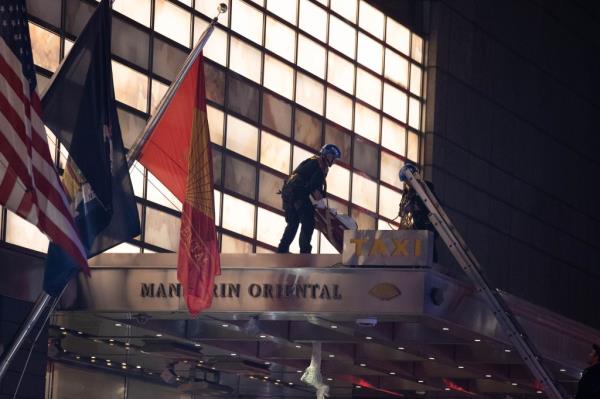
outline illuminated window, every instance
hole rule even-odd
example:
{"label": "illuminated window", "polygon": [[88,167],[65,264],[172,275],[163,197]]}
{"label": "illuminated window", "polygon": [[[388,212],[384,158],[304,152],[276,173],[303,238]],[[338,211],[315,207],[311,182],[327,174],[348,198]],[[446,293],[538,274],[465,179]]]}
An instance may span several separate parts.
{"label": "illuminated window", "polygon": [[238,239],[222,233],[221,253],[252,253],[252,243]]}
{"label": "illuminated window", "polygon": [[397,154],[404,156],[406,155],[406,132],[405,128],[389,119],[384,117],[382,124],[382,139],[381,143],[383,146]]}
{"label": "illuminated window", "polygon": [[382,151],[381,154],[381,161],[380,180],[392,185],[396,186],[400,183],[399,179],[398,174],[404,163],[401,159],[393,156],[387,153]]}
{"label": "illuminated window", "polygon": [[257,160],[258,128],[228,114],[227,121],[226,147],[229,149],[247,157],[253,160]]}
{"label": "illuminated window", "polygon": [[117,112],[122,135],[122,137],[125,148],[131,148],[136,141],[139,136],[145,128],[146,124],[146,120],[130,112],[125,111],[121,108],[117,108]]}
{"label": "illuminated window", "polygon": [[209,127],[210,136],[211,142],[223,146],[223,135],[224,113],[220,110],[211,106],[207,106],[207,116]]}
{"label": "illuminated window", "polygon": [[238,199],[227,194],[223,194],[223,201],[222,224],[223,228],[227,229],[248,237],[252,237],[254,233],[254,228],[255,206],[245,201]]}
{"label": "illuminated window", "polygon": [[395,48],[395,49],[408,56],[410,48],[410,32],[407,28],[395,21],[390,18],[387,18],[386,33],[386,43]]}
{"label": "illuminated window", "polygon": [[34,225],[23,219],[10,211],[8,211],[7,213],[6,238],[5,236],[6,242],[24,247],[41,252],[47,252],[49,242],[47,237]]}
{"label": "illuminated window", "polygon": [[115,246],[105,251],[107,253],[140,253],[141,251],[140,247],[130,244],[125,242]]}
{"label": "illuminated window", "polygon": [[345,200],[349,200],[350,174],[349,170],[335,163],[329,170],[327,178],[327,188],[329,193]]}
{"label": "illuminated window", "polygon": [[263,131],[261,134],[261,139],[260,162],[268,166],[285,174],[289,174],[290,160],[289,156],[291,149],[290,143],[273,135]]}
{"label": "illuminated window", "polygon": [[285,135],[289,137],[291,134],[291,124],[292,106],[288,103],[264,91],[263,97],[262,122],[263,126],[267,127],[277,132]]}
{"label": "illuminated window", "polygon": [[221,197],[222,195],[220,191],[216,190],[214,190],[214,197],[215,217],[215,224],[220,227],[220,217],[221,201]]}
{"label": "illuminated window", "polygon": [[180,211],[182,210],[182,203],[173,195],[169,189],[165,187],[163,183],[158,180],[151,172],[148,172],[147,197],[148,200],[172,209]]}
{"label": "illuminated window", "polygon": [[352,59],[356,58],[355,57],[356,31],[353,27],[334,16],[330,16],[329,41],[330,46],[341,52]]}
{"label": "illuminated window", "polygon": [[117,100],[145,112],[147,107],[148,77],[126,66],[115,61],[112,61],[112,67],[115,96]]}
{"label": "illuminated window", "polygon": [[383,38],[384,21],[385,17],[383,13],[367,3],[363,0],[360,0],[359,26],[375,36],[380,39],[384,39]]}
{"label": "illuminated window", "polygon": [[[336,248],[332,245],[322,233],[319,233],[320,239],[320,248],[319,253],[324,254],[337,254],[339,253]],[[313,247],[314,249],[314,244]]]}
{"label": "illuminated window", "polygon": [[258,209],[257,222],[257,239],[273,246],[278,246],[282,234],[286,226],[285,220],[283,216],[259,207]]}
{"label": "illuminated window", "polygon": [[331,0],[331,8],[332,10],[348,20],[353,23],[356,23],[357,11],[357,0]]}
{"label": "illuminated window", "polygon": [[[223,66],[226,66],[227,46],[227,33],[219,27],[216,26],[209,39],[206,43],[202,51],[204,56],[218,63]],[[209,24],[205,21],[195,16],[194,21],[194,36],[192,45],[195,46],[200,36],[205,30]]]}
{"label": "illuminated window", "polygon": [[[211,19],[217,15],[217,9],[220,3],[225,3],[229,8],[231,7],[228,0],[195,0],[195,8],[203,14]],[[227,14],[225,14],[220,16],[219,20],[218,20],[221,25],[229,26],[228,18]]]}
{"label": "illuminated window", "polygon": [[282,199],[280,194],[278,194],[282,187],[285,179],[264,170],[260,170],[259,175],[259,200],[261,203],[269,205],[277,209],[282,209]]}
{"label": "illuminated window", "polygon": [[358,53],[357,58],[358,62],[375,72],[379,74],[382,74],[383,52],[383,46],[363,33],[358,33]]}
{"label": "illuminated window", "polygon": [[230,54],[230,69],[260,84],[261,64],[261,52],[253,47],[234,37],[231,37]]}
{"label": "illuminated window", "polygon": [[180,231],[180,219],[177,217],[155,209],[151,207],[146,207],[145,241],[150,244],[172,251],[177,251],[179,245]]}
{"label": "illuminated window", "polygon": [[418,96],[422,95],[421,94],[421,90],[422,72],[421,68],[414,64],[411,65],[410,82],[410,91],[414,94]]}
{"label": "illuminated window", "polygon": [[114,10],[129,18],[130,18],[142,24],[148,28],[150,24],[150,0],[128,0],[126,1],[120,1],[112,3],[113,10]]}
{"label": "illuminated window", "polygon": [[409,64],[407,60],[390,49],[386,49],[385,56],[385,68],[384,75],[386,78],[403,87],[406,88],[408,87],[408,72]]}
{"label": "illuminated window", "polygon": [[295,170],[300,163],[305,160],[311,157],[316,154],[305,150],[302,148],[294,145],[293,150],[293,164],[292,169]]}
{"label": "illuminated window", "polygon": [[309,0],[300,0],[300,4],[299,27],[306,32],[323,42],[325,42],[326,38],[327,16],[326,12],[318,6],[314,4]]}
{"label": "illuminated window", "polygon": [[232,29],[241,35],[253,41],[258,44],[262,44],[263,28],[263,18],[262,13],[255,8],[241,0],[232,0],[231,17],[231,21]]}
{"label": "illuminated window", "polygon": [[297,0],[267,0],[267,9],[273,13],[286,20],[296,26],[297,14]]}
{"label": "illuminated window", "polygon": [[273,57],[266,55],[265,60],[264,87],[278,93],[287,98],[292,99],[293,97],[294,69]]}
{"label": "illuminated window", "polygon": [[304,144],[316,150],[321,147],[321,141],[322,121],[321,119],[299,109],[297,109],[295,115],[295,140]]}
{"label": "illuminated window", "polygon": [[139,197],[143,197],[144,175],[144,167],[136,160],[131,167],[129,171],[133,189],[134,191],[134,195]]}
{"label": "illuminated window", "polygon": [[359,67],[357,70],[356,85],[356,96],[374,107],[381,109],[381,93],[382,87],[381,80],[377,77]]}
{"label": "illuminated window", "polygon": [[409,117],[408,124],[412,127],[418,129],[420,128],[421,104],[418,99],[411,97],[409,101]]}
{"label": "illuminated window", "polygon": [[380,119],[380,115],[376,112],[363,105],[356,103],[355,114],[355,124],[354,128],[355,132],[368,139],[376,143],[379,143]]}
{"label": "illuminated window", "polygon": [[162,83],[158,81],[153,79],[151,85],[151,108],[150,113],[154,114],[162,99],[167,91],[169,86]]}
{"label": "illuminated window", "polygon": [[155,18],[154,27],[155,31],[187,47],[190,46],[190,30],[191,17],[190,13],[167,0],[156,0],[155,5]]}
{"label": "illuminated window", "polygon": [[328,88],[327,91],[327,112],[326,114],[327,118],[348,129],[352,129],[352,111],[353,103],[352,99],[332,89]]}
{"label": "illuminated window", "polygon": [[330,51],[328,58],[328,67],[327,78],[329,82],[350,94],[354,94],[354,65],[345,59]]}
{"label": "illuminated window", "polygon": [[419,139],[417,134],[413,132],[409,132],[408,134],[407,159],[417,162],[418,161],[419,147]]}
{"label": "illuminated window", "polygon": [[407,114],[407,95],[398,89],[384,82],[384,99],[383,110],[388,114],[401,121],[402,122],[406,122]]}
{"label": "illuminated window", "polygon": [[60,36],[51,32],[32,23],[29,23],[29,32],[32,45],[32,50],[34,63],[39,66],[53,72],[56,70],[59,64]]}
{"label": "illuminated window", "polygon": [[377,183],[355,172],[354,171],[352,182],[352,202],[364,208],[375,212],[377,204]]}
{"label": "illuminated window", "polygon": [[423,39],[417,35],[413,33],[412,32],[411,38],[412,36],[412,40],[411,42],[412,46],[411,53],[411,57],[416,61],[420,63],[424,62],[423,61]]}
{"label": "illuminated window", "polygon": [[325,54],[326,56],[325,48],[314,41],[301,34],[300,33],[298,41],[298,66],[310,72],[323,79],[325,76]]}
{"label": "illuminated window", "polygon": [[399,192],[395,191],[383,186],[379,186],[380,193],[379,194],[379,214],[389,219],[393,219],[397,217],[398,213],[399,204],[403,195]]}
{"label": "illuminated window", "polygon": [[296,93],[296,102],[301,105],[314,112],[321,115],[323,114],[323,102],[324,104],[323,93],[324,87],[321,83],[311,78],[304,74],[297,72]]}
{"label": "illuminated window", "polygon": [[295,32],[285,25],[270,17],[268,17],[266,27],[266,36],[265,47],[287,60],[294,63],[295,49]]}

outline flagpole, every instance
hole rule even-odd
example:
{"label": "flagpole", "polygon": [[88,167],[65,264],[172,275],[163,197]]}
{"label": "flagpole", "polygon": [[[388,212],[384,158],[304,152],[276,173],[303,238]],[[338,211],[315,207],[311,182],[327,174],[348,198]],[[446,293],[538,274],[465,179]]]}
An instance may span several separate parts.
{"label": "flagpole", "polygon": [[217,7],[218,15],[214,17],[205,31],[203,32],[196,45],[186,59],[179,73],[170,86],[155,112],[148,121],[143,133],[137,140],[127,154],[128,167],[131,167],[138,157],[143,147],[149,138],[184,79],[193,64],[209,39],[221,14],[227,12],[227,5],[222,3]]}

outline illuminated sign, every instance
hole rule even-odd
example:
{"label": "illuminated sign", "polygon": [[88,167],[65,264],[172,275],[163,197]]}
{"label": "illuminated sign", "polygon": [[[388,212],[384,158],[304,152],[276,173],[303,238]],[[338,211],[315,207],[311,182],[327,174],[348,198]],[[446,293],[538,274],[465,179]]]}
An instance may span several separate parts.
{"label": "illuminated sign", "polygon": [[426,266],[431,265],[433,249],[433,233],[423,230],[405,230],[385,231],[363,230],[348,230],[344,231],[343,265],[405,266]]}

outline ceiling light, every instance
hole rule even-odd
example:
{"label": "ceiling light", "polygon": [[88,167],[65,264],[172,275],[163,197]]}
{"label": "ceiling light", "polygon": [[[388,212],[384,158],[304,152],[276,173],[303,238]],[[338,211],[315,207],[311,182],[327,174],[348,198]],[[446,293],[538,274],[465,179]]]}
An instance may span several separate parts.
{"label": "ceiling light", "polygon": [[158,333],[157,332],[156,337],[162,337],[162,334]]}
{"label": "ceiling light", "polygon": [[460,365],[457,367],[460,369],[464,369],[464,366]]}
{"label": "ceiling light", "polygon": [[76,356],[76,359],[79,360],[80,358],[80,356]]}
{"label": "ceiling light", "polygon": [[333,381],[333,378],[329,377],[327,377],[327,381]]}
{"label": "ceiling light", "polygon": [[230,355],[235,357],[236,356],[238,355],[235,353],[230,353]]}
{"label": "ceiling light", "polygon": [[519,385],[515,382],[511,383],[512,386],[516,386]]}
{"label": "ceiling light", "polygon": [[267,336],[263,334],[258,336],[263,339],[266,338],[267,338]]}
{"label": "ceiling light", "polygon": [[361,368],[362,367],[366,367],[366,363],[360,363]]}
{"label": "ceiling light", "polygon": [[268,376],[264,376],[263,379],[268,379],[269,377]]}
{"label": "ceiling light", "polygon": [[339,327],[336,325],[331,325],[332,330],[333,329],[337,329]]}
{"label": "ceiling light", "polygon": [[127,369],[127,367],[128,366],[124,365],[123,364],[122,369]]}
{"label": "ceiling light", "polygon": [[562,372],[566,372],[566,369],[562,368],[559,370]]}
{"label": "ceiling light", "polygon": [[255,379],[255,377],[254,376],[250,376],[247,378],[251,379]]}
{"label": "ceiling light", "polygon": [[125,346],[129,346],[130,344],[131,343],[127,342],[126,341]]}
{"label": "ceiling light", "polygon": [[202,345],[198,343],[195,343],[194,345],[195,347],[199,347]]}
{"label": "ceiling light", "polygon": [[540,390],[539,390],[535,392],[538,394],[542,394],[544,392]]}
{"label": "ceiling light", "polygon": [[510,349],[506,349],[504,350],[506,353],[510,353],[512,351]]}
{"label": "ceiling light", "polygon": [[141,369],[141,365],[136,365],[137,370],[138,369]]}
{"label": "ceiling light", "polygon": [[289,386],[293,386],[294,384],[291,382],[288,383]]}
{"label": "ceiling light", "polygon": [[268,361],[265,361],[264,363],[265,365],[269,365],[272,364]]}
{"label": "ceiling light", "polygon": [[435,357],[428,357],[429,360],[435,360]]}
{"label": "ceiling light", "polygon": [[360,389],[363,388],[359,385],[356,385],[355,387],[356,389]]}
{"label": "ceiling light", "polygon": [[476,338],[475,340],[474,338],[474,342],[481,342],[481,339]]}
{"label": "ceiling light", "polygon": [[396,373],[392,371],[393,372],[389,372],[390,375],[396,375]]}
{"label": "ceiling light", "polygon": [[121,327],[123,325],[120,323],[115,323],[116,328],[117,327]]}
{"label": "ceiling light", "polygon": [[447,327],[443,327],[442,330],[444,331],[448,331],[451,330]]}
{"label": "ceiling light", "polygon": [[91,359],[96,359],[96,356],[91,356]]}
{"label": "ceiling light", "polygon": [[91,359],[91,362],[94,363],[97,361],[95,359]]}
{"label": "ceiling light", "polygon": [[301,345],[295,345],[296,348],[301,348]]}
{"label": "ceiling light", "polygon": [[222,327],[226,328],[230,326],[227,324],[222,324]]}
{"label": "ceiling light", "polygon": [[281,382],[281,380],[280,379],[276,379],[276,382]]}
{"label": "ceiling light", "polygon": [[126,366],[126,363],[124,362],[120,364],[124,365],[122,366]]}
{"label": "ceiling light", "polygon": [[424,383],[424,380],[418,380],[418,383]]}
{"label": "ceiling light", "polygon": [[298,373],[302,373],[304,371],[300,370],[295,371]]}
{"label": "ceiling light", "polygon": [[366,336],[365,339],[370,340],[372,340],[372,337],[370,336]]}
{"label": "ceiling light", "polygon": [[336,356],[333,354],[329,354],[329,358],[333,358]]}
{"label": "ceiling light", "polygon": [[446,386],[445,391],[450,391],[450,389],[451,388],[447,387]]}
{"label": "ceiling light", "polygon": [[401,351],[405,350],[405,348],[400,346],[401,347],[396,348],[399,350],[403,350]]}
{"label": "ceiling light", "polygon": [[64,331],[65,329],[65,327],[59,327],[60,330]]}
{"label": "ceiling light", "polygon": [[492,375],[490,374],[486,374],[485,377],[488,378],[492,378]]}

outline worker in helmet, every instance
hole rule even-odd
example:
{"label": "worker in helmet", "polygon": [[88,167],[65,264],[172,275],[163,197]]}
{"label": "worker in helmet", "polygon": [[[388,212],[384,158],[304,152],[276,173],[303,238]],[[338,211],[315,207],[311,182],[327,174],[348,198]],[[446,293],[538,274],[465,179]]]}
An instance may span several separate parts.
{"label": "worker in helmet", "polygon": [[311,253],[312,247],[310,243],[315,225],[314,206],[325,207],[323,199],[326,194],[326,177],[329,169],[337,159],[341,158],[341,150],[333,144],[326,144],[320,149],[319,154],[311,157],[301,162],[285,182],[281,191],[285,218],[287,224],[277,250],[278,253],[289,253],[289,247],[297,232],[300,223],[302,225],[299,239],[300,253]]}

